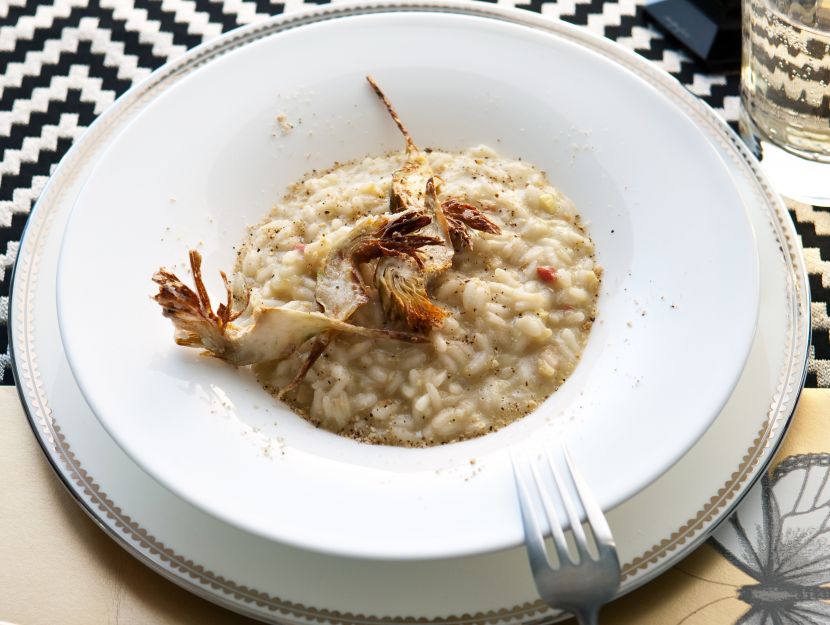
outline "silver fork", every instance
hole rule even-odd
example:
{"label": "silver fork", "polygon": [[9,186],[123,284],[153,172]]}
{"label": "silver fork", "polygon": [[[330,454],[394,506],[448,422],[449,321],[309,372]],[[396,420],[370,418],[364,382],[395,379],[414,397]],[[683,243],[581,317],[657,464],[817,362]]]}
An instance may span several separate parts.
{"label": "silver fork", "polygon": [[588,528],[593,537],[595,553],[589,551],[588,539],[575,506],[548,452],[544,452],[545,464],[550,472],[566,512],[573,535],[576,553],[572,554],[568,547],[563,526],[535,462],[529,463],[535,489],[542,504],[552,534],[556,563],[552,563],[547,553],[538,512],[529,495],[528,488],[514,457],[513,465],[524,530],[529,561],[535,584],[543,601],[551,607],[574,614],[581,625],[597,625],[599,609],[615,595],[620,583],[620,566],[614,540],[605,516],[582,478],[574,468],[567,451],[563,449],[567,467],[576,488],[580,504],[586,515]]}

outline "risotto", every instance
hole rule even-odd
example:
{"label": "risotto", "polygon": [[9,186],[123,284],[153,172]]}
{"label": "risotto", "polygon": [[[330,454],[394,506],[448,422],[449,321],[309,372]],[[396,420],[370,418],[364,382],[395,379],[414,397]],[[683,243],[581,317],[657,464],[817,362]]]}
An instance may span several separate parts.
{"label": "risotto", "polygon": [[[323,428],[368,442],[398,445],[430,445],[460,440],[491,432],[531,412],[565,381],[576,365],[593,322],[601,275],[594,259],[594,247],[572,203],[548,183],[545,174],[526,162],[500,158],[493,150],[482,146],[458,153],[429,150],[427,158],[436,177],[438,197],[458,197],[475,206],[497,227],[498,233],[476,233],[466,248],[455,252],[450,268],[432,277],[427,286],[429,298],[448,313],[441,324],[425,334],[429,342],[418,343],[337,333],[297,387],[282,398],[298,413]],[[314,172],[294,185],[261,224],[251,230],[239,252],[236,270],[252,293],[252,302],[307,311],[320,311],[316,296],[318,274],[331,251],[347,237],[358,220],[389,213],[391,179],[405,157],[400,152],[339,165],[325,172]],[[275,394],[288,385],[306,360],[310,347],[307,343],[284,360],[253,364],[260,383]],[[390,324],[372,281],[378,260],[358,266],[370,297],[348,320],[353,324],[377,329]]]}
{"label": "risotto", "polygon": [[233,281],[222,274],[228,298],[214,310],[202,281],[200,253],[189,252],[195,291],[163,267],[152,278],[160,287],[155,298],[174,325],[178,345],[199,348],[235,366],[252,365],[262,385],[314,424],[361,441],[394,445],[427,446],[475,437],[497,429],[529,413],[565,381],[577,363],[594,319],[600,276],[591,242],[572,203],[549,184],[544,173],[520,160],[503,159],[484,145],[461,153],[419,149],[376,81],[366,79],[405,138],[406,151],[338,165],[325,172],[314,172],[295,184],[261,224],[251,229],[239,252]]}

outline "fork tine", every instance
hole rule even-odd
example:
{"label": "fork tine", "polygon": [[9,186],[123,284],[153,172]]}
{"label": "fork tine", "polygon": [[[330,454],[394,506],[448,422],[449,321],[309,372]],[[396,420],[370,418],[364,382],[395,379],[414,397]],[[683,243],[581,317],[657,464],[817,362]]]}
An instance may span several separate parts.
{"label": "fork tine", "polygon": [[[548,451],[545,455],[550,469],[564,505],[574,536],[578,555],[580,560],[585,559],[593,559],[590,554],[587,548],[587,539],[581,523],[581,520],[575,508],[572,500],[556,468],[555,463],[552,459]],[[570,464],[568,467],[571,470]]]}
{"label": "fork tine", "polygon": [[575,563],[569,552],[560,520],[558,515],[538,472],[534,462],[531,466],[531,470],[536,486],[537,492],[543,504],[558,560],[560,566],[564,563],[566,558],[573,563]]}
{"label": "fork tine", "polygon": [[525,480],[520,474],[517,460],[511,456],[515,483],[519,502],[528,555],[532,573],[535,581],[550,567],[545,548],[543,535],[534,511],[534,507],[527,491]]}
{"label": "fork tine", "polygon": [[601,508],[591,493],[581,474],[576,470],[567,449],[563,447],[564,457],[587,517],[589,526],[594,535],[598,552],[601,558],[604,552],[614,550],[615,546],[613,535]]}
{"label": "fork tine", "polygon": [[[535,585],[543,602],[556,610],[565,610],[576,616],[580,624],[596,625],[599,609],[616,595],[620,582],[620,563],[610,531],[600,508],[589,492],[585,482],[575,469],[567,450],[562,446],[566,465],[564,469],[569,475],[576,492],[573,496],[565,488],[551,451],[546,449],[540,454],[536,453],[522,463],[521,472],[518,458],[510,453],[525,535],[526,550]],[[551,488],[557,489],[574,534],[576,553],[566,544],[563,527],[559,520],[562,514]],[[542,513],[546,515],[560,566],[551,566],[552,554],[548,553],[540,526]],[[598,558],[592,557],[586,533],[590,533],[597,546]],[[577,509],[584,508],[588,527],[583,528]],[[545,462],[548,466],[546,471],[542,466]],[[554,485],[549,484],[551,475]]]}

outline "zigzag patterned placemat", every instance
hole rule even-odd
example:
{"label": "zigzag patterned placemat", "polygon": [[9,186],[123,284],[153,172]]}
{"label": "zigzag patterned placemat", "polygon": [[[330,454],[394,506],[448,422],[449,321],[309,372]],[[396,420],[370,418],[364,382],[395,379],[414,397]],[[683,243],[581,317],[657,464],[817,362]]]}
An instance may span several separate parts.
{"label": "zigzag patterned placemat", "polygon": [[[272,15],[324,4],[325,0],[289,0],[280,3],[267,0],[0,0],[0,324],[7,325],[10,274],[26,219],[51,172],[71,144],[114,99],[159,66],[195,46],[238,26],[264,20]],[[642,0],[573,0],[520,2],[516,0],[498,0],[498,4],[519,7],[582,25],[641,54],[672,75],[734,125],[740,106],[738,74],[709,73],[646,21]],[[791,211],[804,244],[812,294],[813,334],[807,386],[830,387],[830,318],[826,309],[830,294],[830,262],[821,257],[830,255],[830,210],[794,204]],[[0,332],[0,366],[3,384],[12,384],[6,332]]]}

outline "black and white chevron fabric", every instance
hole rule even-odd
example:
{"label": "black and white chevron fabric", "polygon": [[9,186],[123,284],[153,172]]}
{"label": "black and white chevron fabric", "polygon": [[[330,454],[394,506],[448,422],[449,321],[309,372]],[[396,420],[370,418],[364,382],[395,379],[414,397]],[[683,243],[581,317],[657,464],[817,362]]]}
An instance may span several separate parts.
{"label": "black and white chevron fabric", "polygon": [[[191,48],[237,26],[260,21],[272,15],[323,4],[326,0],[287,0],[281,3],[268,0],[0,0],[0,324],[6,326],[10,273],[27,216],[52,171],[75,138],[119,95],[159,66]],[[642,9],[643,0],[578,0],[542,1],[497,0],[498,4],[515,6],[584,26],[631,48],[674,76],[730,122],[736,122],[739,106],[739,75],[706,73],[704,69],[648,23]],[[812,291],[813,340],[807,385],[830,387],[830,318],[826,309],[830,294],[830,259],[830,227],[830,211],[797,205],[792,211],[804,244]],[[3,384],[12,384],[5,328],[0,331],[0,366]]]}

